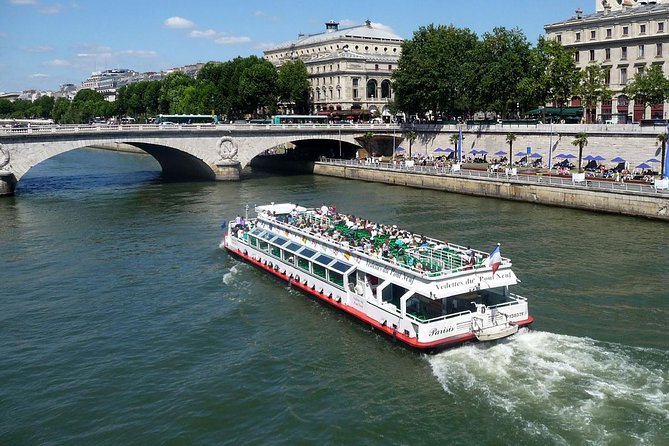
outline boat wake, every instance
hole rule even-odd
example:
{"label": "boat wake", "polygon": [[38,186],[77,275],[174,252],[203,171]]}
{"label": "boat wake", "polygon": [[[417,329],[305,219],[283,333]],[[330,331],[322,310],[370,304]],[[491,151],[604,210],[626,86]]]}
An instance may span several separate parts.
{"label": "boat wake", "polygon": [[654,444],[669,437],[669,372],[665,369],[669,359],[669,352],[602,343],[590,339],[533,331],[522,331],[507,340],[493,344],[472,344],[446,351],[428,358],[434,374],[445,390],[459,400],[485,407],[497,417],[517,425],[528,438],[548,440],[553,444],[596,443]]}
{"label": "boat wake", "polygon": [[233,282],[236,275],[240,272],[239,265],[233,265],[229,270],[229,271],[224,274],[223,279],[223,283],[226,285],[230,286]]}

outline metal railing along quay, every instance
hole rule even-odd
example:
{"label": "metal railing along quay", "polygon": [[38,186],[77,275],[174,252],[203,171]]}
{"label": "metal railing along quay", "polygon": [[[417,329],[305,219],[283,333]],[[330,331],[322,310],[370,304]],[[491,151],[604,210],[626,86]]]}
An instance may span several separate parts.
{"label": "metal railing along quay", "polygon": [[550,175],[497,172],[472,169],[453,169],[452,166],[407,165],[403,163],[372,162],[363,160],[351,160],[323,158],[319,162],[329,164],[376,170],[451,177],[458,178],[474,178],[483,180],[512,182],[522,184],[537,184],[545,186],[552,186],[606,192],[620,192],[659,195],[669,198],[669,189],[661,189],[652,184],[644,184],[636,182],[619,182],[608,180],[601,180],[594,177],[586,177],[585,181],[576,181],[570,176],[558,176]]}

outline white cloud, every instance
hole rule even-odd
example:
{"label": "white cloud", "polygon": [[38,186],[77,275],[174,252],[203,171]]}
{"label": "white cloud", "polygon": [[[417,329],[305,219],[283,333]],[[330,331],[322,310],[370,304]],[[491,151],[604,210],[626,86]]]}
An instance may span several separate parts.
{"label": "white cloud", "polygon": [[124,50],[122,51],[118,51],[117,55],[137,57],[148,58],[158,57],[158,52],[151,50]]}
{"label": "white cloud", "polygon": [[218,33],[211,29],[210,29],[202,31],[200,30],[192,30],[189,34],[190,37],[195,38],[199,38],[212,39],[216,37]]}
{"label": "white cloud", "polygon": [[48,66],[57,67],[62,67],[69,66],[72,64],[68,61],[63,59],[54,59],[44,63],[44,65]]}
{"label": "white cloud", "polygon": [[214,41],[214,42],[218,44],[225,45],[238,44],[247,43],[251,41],[251,38],[250,38],[246,36],[223,36],[218,38]]}
{"label": "white cloud", "polygon": [[33,78],[46,78],[50,76],[48,74],[40,73],[34,73],[36,74],[32,74],[28,77]]}
{"label": "white cloud", "polygon": [[55,49],[54,48],[49,46],[39,46],[35,47],[28,47],[24,48],[25,51],[33,53],[44,53],[51,52]]}
{"label": "white cloud", "polygon": [[38,7],[38,11],[43,14],[57,14],[61,12],[64,8],[65,7],[61,4],[53,4],[49,5],[41,5]]}
{"label": "white cloud", "polygon": [[375,22],[371,22],[372,27],[380,29],[391,32],[394,32],[393,28],[387,25],[381,23]]}
{"label": "white cloud", "polygon": [[185,28],[191,28],[195,26],[194,22],[187,19],[180,17],[176,16],[168,18],[164,22],[164,26],[168,28],[182,29]]}

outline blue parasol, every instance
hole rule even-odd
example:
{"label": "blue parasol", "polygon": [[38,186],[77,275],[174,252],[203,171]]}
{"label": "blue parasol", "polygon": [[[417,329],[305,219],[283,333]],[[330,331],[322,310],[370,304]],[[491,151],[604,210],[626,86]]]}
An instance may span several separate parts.
{"label": "blue parasol", "polygon": [[527,154],[523,152],[519,152],[517,153],[513,156],[522,157],[526,155]]}
{"label": "blue parasol", "polygon": [[540,153],[535,152],[530,155],[531,158],[542,158],[542,155],[538,154]]}
{"label": "blue parasol", "polygon": [[602,161],[606,159],[600,155],[596,155],[594,158],[595,161]]}
{"label": "blue parasol", "polygon": [[394,150],[397,152],[404,151],[404,148],[400,146],[399,146]]}
{"label": "blue parasol", "polygon": [[438,148],[433,151],[435,152],[444,152],[445,150],[440,147],[438,147]]}
{"label": "blue parasol", "polygon": [[620,157],[617,157],[612,159],[609,161],[617,163],[626,162],[626,160]]}
{"label": "blue parasol", "polygon": [[653,168],[649,165],[645,163],[642,163],[635,167],[642,169],[650,169]]}
{"label": "blue parasol", "polygon": [[660,163],[661,161],[654,158],[652,158],[645,161],[647,163]]}
{"label": "blue parasol", "polygon": [[499,151],[494,153],[497,157],[498,156],[506,155],[507,152],[503,151]]}
{"label": "blue parasol", "polygon": [[443,150],[445,151],[443,152],[450,153],[451,153],[455,151],[453,148],[447,148]]}
{"label": "blue parasol", "polygon": [[582,159],[586,161],[591,161],[595,160],[595,157],[591,155],[587,155],[587,156]]}

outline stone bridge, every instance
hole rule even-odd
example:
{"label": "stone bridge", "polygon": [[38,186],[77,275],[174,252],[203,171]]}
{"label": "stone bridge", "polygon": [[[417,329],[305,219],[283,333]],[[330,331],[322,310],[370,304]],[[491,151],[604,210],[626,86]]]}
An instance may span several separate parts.
{"label": "stone bridge", "polygon": [[70,126],[7,130],[0,134],[0,195],[12,195],[18,182],[31,168],[45,160],[65,152],[84,147],[112,145],[122,143],[136,147],[148,153],[158,161],[165,176],[173,178],[219,180],[238,180],[242,169],[255,157],[269,149],[284,144],[310,140],[335,141],[343,145],[360,147],[363,136],[368,132],[388,135],[391,139],[395,131],[398,143],[402,138],[399,128],[386,125],[356,126],[302,124],[286,126],[262,125],[175,126],[169,127],[147,125],[108,127]]}

